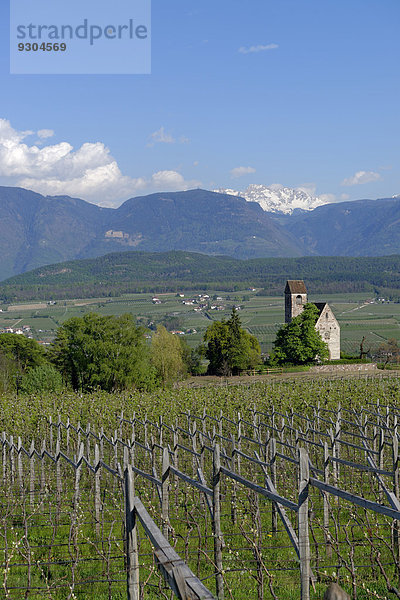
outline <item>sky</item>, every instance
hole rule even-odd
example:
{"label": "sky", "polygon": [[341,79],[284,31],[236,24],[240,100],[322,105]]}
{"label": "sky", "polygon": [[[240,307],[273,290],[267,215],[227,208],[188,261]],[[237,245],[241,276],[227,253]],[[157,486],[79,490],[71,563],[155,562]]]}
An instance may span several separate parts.
{"label": "sky", "polygon": [[9,52],[9,0],[1,0],[0,11],[0,185],[18,185],[48,195],[72,195],[103,206],[117,206],[130,197],[156,192],[195,188],[244,190],[249,184],[280,185],[302,189],[331,201],[389,197],[400,194],[400,121],[399,116],[400,0],[153,0],[151,33],[152,53],[151,74],[140,75],[10,75]]}

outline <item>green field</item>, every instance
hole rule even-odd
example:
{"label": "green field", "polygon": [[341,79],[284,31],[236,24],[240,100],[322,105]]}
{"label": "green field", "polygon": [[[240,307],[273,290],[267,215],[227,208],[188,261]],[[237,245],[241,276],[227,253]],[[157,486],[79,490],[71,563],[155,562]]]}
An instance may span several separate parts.
{"label": "green field", "polygon": [[[152,304],[152,294],[134,294],[108,299],[80,299],[63,301],[41,308],[29,308],[29,304],[4,306],[0,316],[0,328],[29,326],[35,339],[46,342],[52,341],[59,326],[67,319],[74,316],[82,316],[91,310],[104,315],[119,315],[130,312],[144,324],[161,322],[165,317],[175,317],[178,321],[180,330],[184,331],[188,344],[193,347],[201,342],[206,329],[213,320],[219,320],[229,317],[232,305],[241,305],[240,316],[243,325],[259,339],[263,352],[270,352],[277,331],[284,319],[284,304],[283,297],[258,296],[255,291],[244,290],[229,294],[221,291],[209,290],[211,304],[224,305],[224,310],[203,309],[200,313],[194,311],[195,306],[187,306],[182,303],[182,299],[171,293],[157,295],[162,304]],[[310,297],[311,301],[328,301],[332,308],[341,326],[342,350],[356,354],[364,335],[366,339],[365,346],[373,351],[383,342],[391,338],[400,339],[400,303],[386,302],[371,302],[371,298],[364,294],[336,294],[332,295]],[[185,292],[185,300],[199,296],[200,291]],[[194,329],[197,333],[185,333],[190,329]],[[212,300],[220,296],[222,300]]]}

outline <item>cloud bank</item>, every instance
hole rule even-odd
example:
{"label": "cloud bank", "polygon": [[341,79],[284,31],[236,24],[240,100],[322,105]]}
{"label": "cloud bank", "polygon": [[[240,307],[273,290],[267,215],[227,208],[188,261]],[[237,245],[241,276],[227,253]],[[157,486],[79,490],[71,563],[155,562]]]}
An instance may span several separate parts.
{"label": "cloud bank", "polygon": [[[135,178],[122,174],[117,162],[111,154],[109,149],[102,142],[86,143],[76,150],[68,141],[41,147],[41,144],[53,136],[55,131],[48,129],[43,129],[36,132],[30,131],[16,131],[7,119],[0,119],[0,176],[11,184],[30,189],[45,195],[67,195],[76,196],[103,206],[116,206],[134,194],[173,190],[183,190],[200,185],[199,181],[186,181],[178,171],[164,170],[153,173],[150,177],[139,177]],[[26,138],[36,134],[41,143],[27,143]]]}

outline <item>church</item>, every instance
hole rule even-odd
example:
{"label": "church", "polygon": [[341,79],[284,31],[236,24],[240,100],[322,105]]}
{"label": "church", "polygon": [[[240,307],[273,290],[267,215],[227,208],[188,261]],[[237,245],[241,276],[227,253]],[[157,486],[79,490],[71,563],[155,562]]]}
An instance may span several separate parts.
{"label": "church", "polygon": [[[315,327],[320,334],[323,341],[327,343],[329,352],[329,360],[335,360],[340,359],[340,327],[328,303],[314,303],[318,310],[319,314]],[[288,280],[285,289],[285,323],[290,323],[293,318],[301,314],[307,301],[307,290],[303,280]]]}

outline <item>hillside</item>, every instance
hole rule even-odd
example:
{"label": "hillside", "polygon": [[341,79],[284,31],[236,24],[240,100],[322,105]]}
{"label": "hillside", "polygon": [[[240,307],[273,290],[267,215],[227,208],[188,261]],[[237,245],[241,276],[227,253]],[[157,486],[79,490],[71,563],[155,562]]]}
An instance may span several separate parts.
{"label": "hillside", "polygon": [[400,198],[389,198],[391,199],[365,200],[330,204],[319,207],[306,214],[294,215],[284,221],[280,218],[279,222],[305,245],[309,253],[327,256],[385,256],[400,252]]}
{"label": "hillside", "polygon": [[45,197],[28,190],[12,187],[0,187],[0,279],[35,268],[42,265],[62,261],[80,256],[79,254],[98,233],[102,226],[103,218],[109,211],[81,200],[67,197]]}
{"label": "hillside", "polygon": [[20,188],[0,187],[0,280],[43,265],[73,259],[100,256],[110,252],[123,250],[164,251],[178,249],[215,254],[224,254],[242,258],[257,256],[299,256],[307,253],[302,244],[276,222],[256,204],[247,202],[241,198],[200,190],[160,194],[130,199],[117,209],[105,209],[81,200],[67,197],[46,197]]}
{"label": "hillside", "polygon": [[115,296],[123,293],[175,291],[207,288],[231,290],[253,287],[264,287],[266,294],[280,294],[286,279],[295,278],[306,279],[310,293],[361,292],[386,295],[396,298],[400,296],[400,255],[377,258],[321,257],[251,259],[240,260],[222,256],[215,257],[182,251],[175,251],[164,253],[146,253],[138,252],[113,253],[99,258],[72,261],[48,266],[8,279],[0,284],[0,300],[4,302],[44,299]]}
{"label": "hillside", "polygon": [[240,197],[198,189],[182,192],[159,193],[130,199],[116,209],[102,208],[79,199],[64,196],[46,197],[20,188],[0,187],[0,280],[46,265],[72,260],[98,257],[114,252],[130,251],[139,252],[165,252],[179,250],[217,256],[222,255],[242,259],[274,257],[329,256],[384,256],[400,253],[400,198],[369,200],[329,204],[305,211],[295,210],[286,215],[283,209],[276,212],[265,212],[257,201],[247,201]]}

